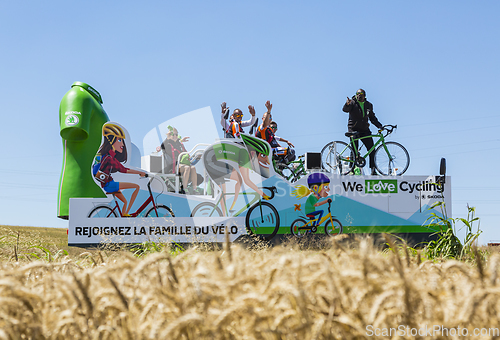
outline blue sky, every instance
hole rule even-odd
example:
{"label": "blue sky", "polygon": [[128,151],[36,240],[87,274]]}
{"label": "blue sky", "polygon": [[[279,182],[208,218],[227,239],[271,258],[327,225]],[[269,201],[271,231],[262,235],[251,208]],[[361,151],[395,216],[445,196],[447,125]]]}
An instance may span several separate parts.
{"label": "blue sky", "polygon": [[391,138],[405,145],[411,156],[409,175],[438,174],[440,157],[445,157],[452,182],[453,217],[464,217],[467,204],[475,207],[484,231],[480,243],[500,239],[499,220],[498,176],[493,173],[499,168],[496,101],[500,88],[498,1],[424,1],[414,2],[392,1],[250,1],[191,1],[177,2],[155,1],[96,1],[76,2],[0,1],[0,101],[2,105],[0,143],[0,224],[67,227],[67,222],[56,218],[57,187],[62,160],[62,144],[59,136],[58,115],[59,102],[74,81],[84,81],[100,91],[109,117],[127,127],[135,145],[141,146],[144,135],[160,123],[186,112],[209,106],[217,120],[221,101],[226,101],[231,108],[255,105],[258,117],[264,112],[266,99],[273,102],[273,118],[279,122],[279,134],[294,143],[298,154],[319,151],[328,141],[345,139],[347,117],[341,110],[344,100],[362,86],[382,124],[398,124],[398,130]]}

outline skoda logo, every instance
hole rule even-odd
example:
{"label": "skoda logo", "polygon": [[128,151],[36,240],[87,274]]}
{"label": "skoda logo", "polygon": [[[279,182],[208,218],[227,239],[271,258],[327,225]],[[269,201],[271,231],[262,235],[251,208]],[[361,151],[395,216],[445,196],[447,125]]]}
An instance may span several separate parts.
{"label": "skoda logo", "polygon": [[68,126],[73,126],[79,123],[79,118],[75,115],[69,115],[67,116],[66,117],[65,124]]}

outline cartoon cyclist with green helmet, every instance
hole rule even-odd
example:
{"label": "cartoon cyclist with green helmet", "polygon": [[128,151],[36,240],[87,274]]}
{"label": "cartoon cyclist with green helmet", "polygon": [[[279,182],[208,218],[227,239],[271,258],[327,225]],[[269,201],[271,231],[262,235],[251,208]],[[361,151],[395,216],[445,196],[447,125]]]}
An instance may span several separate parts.
{"label": "cartoon cyclist with green helmet", "polygon": [[[231,211],[235,204],[243,182],[266,200],[270,198],[250,179],[250,170],[253,170],[267,179],[270,175],[270,163],[269,156],[271,153],[271,148],[267,142],[258,138],[242,133],[241,135],[242,143],[235,140],[222,141],[208,147],[205,151],[203,159],[205,168],[212,181],[219,185],[224,194],[226,191],[226,182],[230,180],[236,181],[234,199],[230,211]],[[226,211],[224,199],[221,201],[222,211]]]}
{"label": "cartoon cyclist with green helmet", "polygon": [[304,197],[309,196],[306,201],[304,211],[307,217],[311,219],[317,217],[317,219],[313,225],[317,225],[321,219],[324,213],[324,210],[317,210],[317,207],[326,204],[328,200],[320,200],[323,198],[328,197],[330,189],[329,187],[330,179],[325,174],[321,173],[313,173],[309,175],[307,180],[308,188],[302,185],[295,186],[295,190],[291,194],[299,199]]}

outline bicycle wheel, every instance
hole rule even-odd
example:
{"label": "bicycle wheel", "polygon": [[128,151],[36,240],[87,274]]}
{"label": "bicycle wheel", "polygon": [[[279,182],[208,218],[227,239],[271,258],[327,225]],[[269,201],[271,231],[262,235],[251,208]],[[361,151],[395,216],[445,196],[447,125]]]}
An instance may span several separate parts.
{"label": "bicycle wheel", "polygon": [[277,173],[287,180],[288,181],[292,183],[296,181],[297,180],[297,176],[295,175],[294,171],[290,166],[286,164],[281,163],[277,165]]}
{"label": "bicycle wheel", "polygon": [[[343,231],[343,227],[341,223],[338,219],[332,218],[332,220],[329,219],[325,224],[324,230],[326,235],[330,236],[334,236],[342,233]],[[331,222],[331,221],[333,221],[333,227]]]}
{"label": "bicycle wheel", "polygon": [[191,213],[191,217],[223,217],[222,211],[215,204],[208,202],[203,202],[195,207],[192,211]]}
{"label": "bicycle wheel", "polygon": [[299,238],[301,238],[309,231],[306,229],[298,229],[302,227],[303,227],[308,223],[303,219],[299,218],[294,221],[291,226],[291,233],[295,236]]}
{"label": "bicycle wheel", "polygon": [[112,209],[108,206],[100,205],[102,206],[97,206],[91,210],[89,214],[88,215],[89,218],[114,218],[118,217],[117,213]]}
{"label": "bicycle wheel", "polygon": [[400,144],[396,142],[386,142],[385,144],[389,153],[386,152],[384,145],[380,145],[375,151],[375,157],[374,155],[375,165],[376,169],[383,175],[387,176],[392,175],[401,175],[406,172],[409,166],[410,161],[409,154],[405,148]]}
{"label": "bicycle wheel", "polygon": [[260,201],[253,205],[248,211],[246,215],[246,229],[248,234],[265,241],[268,241],[274,237],[279,230],[280,220],[279,215],[274,206],[267,202]]}
{"label": "bicycle wheel", "polygon": [[173,213],[172,209],[164,205],[157,205],[156,208],[156,212],[154,208],[155,207],[150,208],[147,212],[145,216],[148,217],[175,217],[174,213]]}
{"label": "bicycle wheel", "polygon": [[322,166],[326,171],[342,175],[345,175],[352,171],[354,165],[354,161],[352,156],[354,153],[351,147],[347,143],[340,141],[334,141],[329,143],[323,148],[321,152]]}

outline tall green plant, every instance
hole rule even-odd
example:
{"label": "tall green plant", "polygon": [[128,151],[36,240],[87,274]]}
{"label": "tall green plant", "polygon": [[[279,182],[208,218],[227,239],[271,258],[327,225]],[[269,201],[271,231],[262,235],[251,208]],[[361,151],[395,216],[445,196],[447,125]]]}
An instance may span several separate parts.
{"label": "tall green plant", "polygon": [[[428,258],[449,258],[460,259],[466,256],[474,256],[473,246],[482,232],[479,227],[479,218],[475,216],[475,207],[467,206],[468,211],[467,218],[451,218],[447,216],[445,202],[439,201],[432,205],[429,209],[433,209],[440,208],[441,215],[431,212],[431,216],[426,221],[427,225],[438,225],[441,230],[431,235],[436,235],[438,239],[428,242],[425,248]],[[457,225],[458,221],[464,224],[459,230],[461,230],[466,227],[466,234],[463,243],[457,236]],[[474,231],[474,222],[478,221],[477,231]]]}

